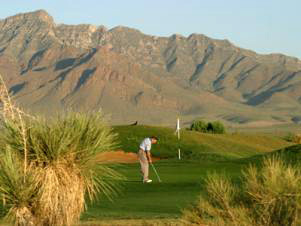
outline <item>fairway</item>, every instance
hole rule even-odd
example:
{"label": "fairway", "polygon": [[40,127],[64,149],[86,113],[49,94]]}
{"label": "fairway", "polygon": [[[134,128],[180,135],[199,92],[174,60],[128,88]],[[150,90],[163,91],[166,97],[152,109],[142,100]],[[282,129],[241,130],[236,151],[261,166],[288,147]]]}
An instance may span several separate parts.
{"label": "fairway", "polygon": [[[252,156],[260,156],[278,149],[292,145],[278,137],[263,134],[259,135],[253,134],[207,134],[183,130],[181,133],[181,142],[178,142],[174,134],[174,130],[170,128],[147,126],[114,126],[114,132],[118,133],[119,144],[119,148],[127,152],[136,152],[140,141],[145,137],[156,134],[160,139],[158,145],[154,145],[152,152],[153,155],[162,159],[154,163],[162,181],[160,184],[155,174],[150,166],[150,177],[154,182],[150,184],[143,184],[140,173],[140,165],[136,163],[118,165],[117,170],[126,176],[127,180],[123,181],[119,195],[110,200],[104,197],[99,197],[98,201],[88,205],[88,209],[82,216],[82,222],[110,219],[175,219],[181,217],[181,210],[193,204],[204,189],[204,180],[208,173],[215,172],[224,174],[238,182],[242,168],[248,166]],[[177,154],[176,150],[180,146],[183,152],[182,160],[176,159]]]}
{"label": "fairway", "polygon": [[157,169],[163,183],[159,183],[153,171],[150,171],[150,175],[154,182],[151,184],[143,184],[140,177],[138,164],[133,164],[121,165],[118,170],[128,177],[128,181],[125,181],[120,195],[114,198],[112,202],[106,199],[102,199],[89,206],[88,211],[83,215],[82,220],[94,220],[106,218],[123,219],[140,218],[144,219],[165,218],[176,218],[180,216],[181,210],[194,202],[201,191],[204,177],[209,172],[225,173],[230,175],[234,178],[240,176],[240,168],[245,165],[238,162],[228,162],[173,160],[162,160],[155,163]]}

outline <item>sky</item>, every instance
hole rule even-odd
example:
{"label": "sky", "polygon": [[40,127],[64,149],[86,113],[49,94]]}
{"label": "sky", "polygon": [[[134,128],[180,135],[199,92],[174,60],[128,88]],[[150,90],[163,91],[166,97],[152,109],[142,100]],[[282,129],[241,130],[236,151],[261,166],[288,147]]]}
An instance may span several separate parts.
{"label": "sky", "polygon": [[221,39],[227,39],[237,46],[265,54],[272,53],[281,53],[301,59],[301,1],[299,0],[2,0],[0,11],[0,18],[3,19],[9,16],[24,12],[28,12],[40,9],[46,10],[54,19],[57,24],[63,23],[68,24],[86,24],[103,25],[109,29],[119,25],[125,26],[138,29],[144,33],[159,36],[169,36],[176,33],[188,36],[192,33],[196,33],[203,34],[212,38]]}

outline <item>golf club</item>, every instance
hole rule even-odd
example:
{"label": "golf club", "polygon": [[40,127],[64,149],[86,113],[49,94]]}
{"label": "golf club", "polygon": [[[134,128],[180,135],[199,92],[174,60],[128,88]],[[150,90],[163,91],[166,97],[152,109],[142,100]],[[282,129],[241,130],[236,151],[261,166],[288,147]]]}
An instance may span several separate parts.
{"label": "golf club", "polygon": [[161,183],[161,180],[153,164],[151,162],[151,165],[160,183]]}

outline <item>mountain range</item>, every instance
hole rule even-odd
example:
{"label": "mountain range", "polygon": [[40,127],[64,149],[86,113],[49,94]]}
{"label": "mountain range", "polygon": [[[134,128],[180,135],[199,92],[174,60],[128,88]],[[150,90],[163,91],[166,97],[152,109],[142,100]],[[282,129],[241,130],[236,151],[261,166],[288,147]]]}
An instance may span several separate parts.
{"label": "mountain range", "polygon": [[186,125],[196,118],[203,118],[207,120],[220,120],[229,125],[266,126],[287,123],[301,123],[301,61],[296,58],[278,54],[262,55],[250,50],[237,47],[229,41],[213,39],[201,34],[192,34],[187,37],[177,34],[165,37],[147,35],[135,29],[120,26],[109,29],[103,26],[96,26],[87,24],[75,25],[56,24],[51,16],[43,10],[24,13],[0,20],[0,72],[5,81],[14,100],[27,111],[48,115],[56,114],[67,109],[78,111],[102,110],[105,114],[110,115],[112,124],[126,124],[136,121],[143,124],[172,125],[179,116]]}

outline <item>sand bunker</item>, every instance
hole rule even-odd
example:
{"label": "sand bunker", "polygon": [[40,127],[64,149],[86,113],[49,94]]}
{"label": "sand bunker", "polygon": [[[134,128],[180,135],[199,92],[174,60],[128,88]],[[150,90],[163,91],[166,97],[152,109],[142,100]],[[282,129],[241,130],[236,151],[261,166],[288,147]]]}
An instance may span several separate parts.
{"label": "sand bunker", "polygon": [[[138,161],[138,157],[136,153],[128,152],[126,152],[122,150],[115,150],[117,151],[112,151],[101,153],[97,156],[97,160],[107,163],[137,163]],[[157,158],[153,157],[152,160],[155,161],[159,160],[159,158]]]}

